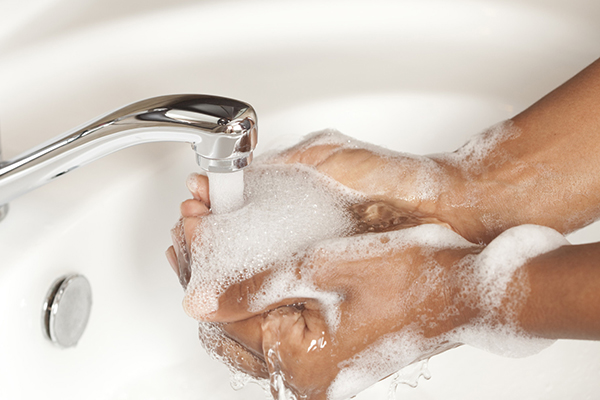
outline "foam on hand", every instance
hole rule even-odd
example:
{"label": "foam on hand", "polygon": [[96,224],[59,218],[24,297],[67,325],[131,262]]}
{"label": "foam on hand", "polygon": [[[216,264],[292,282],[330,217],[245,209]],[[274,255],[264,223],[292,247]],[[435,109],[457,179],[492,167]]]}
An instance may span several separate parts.
{"label": "foam on hand", "polygon": [[457,166],[460,166],[462,170],[469,174],[482,172],[482,162],[493,151],[497,162],[505,161],[508,156],[499,152],[498,146],[502,143],[516,138],[520,136],[520,130],[515,127],[512,121],[507,120],[494,125],[480,134],[474,136],[466,143],[455,152],[445,154],[441,157]]}
{"label": "foam on hand", "polygon": [[447,178],[441,165],[432,158],[408,153],[397,152],[377,145],[360,141],[345,135],[334,129],[327,129],[309,135],[299,144],[287,150],[273,156],[272,162],[284,162],[290,153],[294,154],[301,153],[307,149],[317,147],[330,148],[332,153],[338,150],[352,150],[367,151],[377,155],[378,162],[371,164],[372,171],[376,171],[377,175],[389,179],[360,179],[361,192],[374,198],[385,197],[387,193],[394,193],[398,200],[412,202],[416,200],[435,200],[448,186]]}
{"label": "foam on hand", "polygon": [[[208,215],[198,225],[196,239],[191,245],[191,278],[185,293],[184,306],[190,315],[204,316],[218,310],[220,296],[230,287],[271,268],[276,270],[250,301],[250,311],[259,311],[286,298],[310,298],[318,300],[329,329],[334,335],[340,324],[340,304],[344,298],[337,293],[323,292],[315,286],[310,272],[297,275],[298,266],[316,253],[342,260],[356,260],[377,255],[384,237],[389,249],[418,245],[428,248],[465,248],[476,246],[450,230],[436,225],[422,225],[412,228],[378,234],[352,236],[357,222],[349,206],[366,202],[366,198],[319,173],[312,167],[296,164],[286,165],[278,162],[280,154],[256,159],[245,171],[243,201],[220,188],[219,177],[211,177],[211,203],[214,190],[218,198],[211,206],[233,211]],[[342,400],[356,394],[367,387],[409,365],[460,344],[468,344],[505,356],[524,356],[538,351],[553,342],[530,337],[518,328],[516,318],[528,292],[527,280],[521,281],[520,293],[507,295],[508,286],[518,275],[519,268],[529,259],[568,243],[558,232],[538,226],[522,226],[507,230],[480,253],[465,257],[461,262],[465,283],[462,294],[465,300],[482,309],[482,315],[468,325],[433,338],[424,338],[418,327],[409,325],[399,331],[382,337],[366,349],[340,365],[341,370],[328,391],[328,399]],[[495,127],[471,141],[447,160],[465,165],[475,170],[478,164],[500,141],[508,140],[518,134],[508,123]],[[419,163],[422,176],[406,175],[417,187],[416,196],[423,199],[435,199],[444,188],[438,165],[430,159],[402,154],[408,166]],[[329,145],[346,148],[367,148],[385,157],[394,158],[398,153],[365,144],[333,132],[313,136],[304,146]],[[219,347],[221,331],[215,324],[203,324],[202,336],[210,352]],[[434,283],[441,268],[431,261],[429,283]],[[423,296],[436,288],[434,284],[422,286]],[[411,307],[400,302],[397,307]]]}
{"label": "foam on hand", "polygon": [[[531,336],[519,327],[517,319],[528,294],[529,288],[526,277],[517,275],[521,267],[530,259],[570,243],[562,235],[551,228],[531,225],[522,225],[508,230],[501,234],[480,253],[463,258],[460,262],[463,273],[463,294],[466,304],[481,309],[480,316],[463,326],[434,338],[425,338],[416,326],[408,326],[395,333],[385,335],[366,349],[340,365],[341,370],[328,390],[328,400],[340,400],[349,398],[382,379],[420,360],[426,359],[450,348],[466,344],[503,356],[512,357],[523,357],[535,354],[552,344],[555,341]],[[432,226],[426,229],[424,225],[404,231],[388,232],[388,236],[407,236],[407,232],[412,231],[413,243],[421,243],[438,247],[444,243],[449,247],[465,247],[462,237],[442,227]],[[518,282],[509,294],[509,283]],[[421,236],[419,230],[426,234]]]}
{"label": "foam on hand", "polygon": [[351,233],[354,225],[353,218],[348,209],[348,205],[360,201],[359,195],[318,173],[312,168],[300,165],[268,165],[257,160],[245,172],[245,206],[231,213],[207,215],[198,226],[198,240],[191,244],[191,263],[192,275],[186,290],[184,306],[189,314],[198,316],[205,315],[217,310],[219,296],[231,285],[245,280],[271,267],[280,267],[293,264],[301,253],[315,243],[328,238],[346,236]]}
{"label": "foam on hand", "polygon": [[[343,400],[348,399],[383,379],[413,364],[427,359],[433,355],[456,346],[452,343],[440,343],[436,338],[430,339],[424,339],[418,331],[409,328],[397,333],[385,335],[374,344],[350,359],[340,364],[341,370],[329,388],[327,394],[327,400]],[[416,386],[418,375],[412,383]]]}
{"label": "foam on hand", "polygon": [[[319,290],[314,284],[313,276],[315,271],[309,268],[304,268],[301,275],[297,273],[298,262],[302,260],[308,265],[313,264],[319,266],[319,273],[327,272],[328,268],[337,268],[336,264],[331,265],[326,261],[317,259],[324,255],[329,260],[335,260],[341,262],[352,262],[382,256],[385,249],[392,248],[398,250],[411,246],[420,245],[430,249],[446,247],[461,248],[475,246],[450,230],[438,225],[429,224],[407,229],[377,234],[325,239],[313,244],[304,254],[300,254],[296,262],[281,264],[264,283],[261,291],[254,295],[250,304],[250,311],[260,311],[285,299],[301,298],[306,299],[313,299],[318,300],[330,334],[334,335],[338,327],[340,320],[339,305],[343,298],[342,294]],[[381,246],[383,240],[387,242],[385,246]],[[333,269],[332,274],[337,273]]]}
{"label": "foam on hand", "polygon": [[[517,276],[519,270],[528,260],[556,249],[569,243],[562,234],[550,228],[532,225],[521,225],[505,231],[495,239],[473,260],[471,265],[472,285],[477,292],[478,305],[482,310],[481,317],[455,332],[453,340],[471,345],[496,354],[509,357],[523,357],[537,353],[555,341],[530,336],[518,326],[517,318],[529,293],[529,285],[525,276]],[[508,294],[510,281],[518,283],[518,287],[513,287]]]}

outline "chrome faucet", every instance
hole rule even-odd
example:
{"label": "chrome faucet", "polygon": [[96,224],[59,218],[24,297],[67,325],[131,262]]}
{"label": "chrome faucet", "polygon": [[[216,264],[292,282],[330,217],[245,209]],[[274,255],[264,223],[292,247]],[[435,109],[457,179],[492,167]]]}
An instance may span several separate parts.
{"label": "chrome faucet", "polygon": [[257,140],[257,118],[254,109],[248,104],[233,99],[204,95],[167,95],[137,102],[100,117],[81,127],[77,128],[5,162],[0,162],[0,210],[5,209],[8,202],[74,169],[118,150],[137,144],[166,141],[190,143],[196,153],[198,166],[209,172],[233,172],[244,168],[251,163]]}

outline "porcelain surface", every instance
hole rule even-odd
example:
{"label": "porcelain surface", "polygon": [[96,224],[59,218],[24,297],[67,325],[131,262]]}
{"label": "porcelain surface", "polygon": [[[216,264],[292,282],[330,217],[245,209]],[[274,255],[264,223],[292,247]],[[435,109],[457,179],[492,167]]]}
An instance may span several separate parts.
{"label": "porcelain surface", "polygon": [[[479,130],[514,115],[598,58],[600,46],[600,3],[585,0],[513,1],[188,1],[120,1],[30,0],[0,2],[5,7],[0,24],[0,117],[4,158],[9,158],[109,110],[148,97],[174,93],[205,93],[241,99],[255,106],[259,117],[259,152],[294,142],[311,131],[333,127],[351,136],[400,151],[422,154],[454,150]],[[264,399],[264,393],[255,385],[236,392],[229,387],[227,370],[208,358],[197,340],[196,325],[181,309],[182,292],[163,254],[170,242],[169,230],[178,218],[179,203],[188,196],[184,183],[188,173],[197,170],[193,150],[182,144],[152,144],[124,150],[80,169],[12,202],[9,215],[0,225],[0,399],[100,399],[121,400]],[[506,359],[466,346],[435,357],[429,363],[433,377],[416,388],[400,387],[399,399],[597,399],[600,379],[600,344],[595,342],[560,341],[538,355],[522,359]],[[93,307],[87,330],[75,348],[64,350],[55,347],[42,336],[40,317],[45,293],[55,278],[68,273],[84,274],[92,285]],[[600,227],[593,225],[569,237],[573,243],[600,241]],[[388,382],[383,382],[358,395],[358,399],[386,399]]]}

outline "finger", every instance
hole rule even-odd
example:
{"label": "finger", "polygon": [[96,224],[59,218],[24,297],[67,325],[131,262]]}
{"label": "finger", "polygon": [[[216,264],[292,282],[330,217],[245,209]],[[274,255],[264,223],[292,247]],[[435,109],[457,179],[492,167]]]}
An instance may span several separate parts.
{"label": "finger", "polygon": [[177,258],[175,250],[173,246],[170,246],[165,253],[167,259],[170,265],[178,277],[179,275],[179,268],[177,260]]}
{"label": "finger", "polygon": [[[204,300],[213,295],[209,292],[215,288],[199,287],[187,291],[183,304],[185,311],[192,317],[200,321],[227,322],[241,321],[253,317],[282,306],[298,304],[313,304],[315,300],[307,298],[293,297],[285,298],[273,296],[274,301],[263,301],[267,296],[272,295],[268,286],[273,273],[272,269],[256,274],[241,282],[230,285],[214,302]],[[253,307],[258,301],[269,304],[264,307]]]}
{"label": "finger", "polygon": [[385,165],[384,159],[380,156],[367,149],[344,149],[332,153],[318,165],[318,169],[322,172],[329,175],[334,175],[338,174],[343,170],[347,171],[348,166],[351,166],[353,170],[355,170],[357,176],[362,176],[369,175],[376,171],[380,173]]}
{"label": "finger", "polygon": [[203,202],[199,200],[195,199],[188,199],[182,203],[180,207],[181,215],[185,218],[203,216],[209,214],[209,207]]}
{"label": "finger", "polygon": [[186,184],[192,195],[194,199],[199,200],[206,204],[210,207],[209,188],[208,177],[197,173],[191,173],[187,179]]}
{"label": "finger", "polygon": [[202,217],[179,218],[180,219],[171,231],[171,235],[173,246],[168,249],[166,255],[169,262],[174,270],[178,274],[181,286],[186,288],[190,280],[191,276],[190,255],[191,253],[190,244],[193,243],[198,225]]}
{"label": "finger", "polygon": [[272,163],[299,163],[316,166],[322,162],[335,152],[344,147],[344,142],[338,137],[334,137],[328,132],[314,135],[309,138],[304,140],[292,147],[277,154],[268,160]]}
{"label": "finger", "polygon": [[185,288],[187,285],[191,276],[191,270],[189,267],[189,258],[185,239],[184,224],[184,220],[182,217],[171,231],[171,235],[173,244],[173,250],[177,264],[176,272],[178,272],[180,284]]}
{"label": "finger", "polygon": [[190,249],[190,245],[193,243],[197,233],[196,232],[199,224],[201,220],[201,217],[191,217],[183,219],[183,228],[186,250],[191,255]]}
{"label": "finger", "polygon": [[231,338],[245,347],[254,354],[260,357],[263,357],[262,348],[262,331],[261,327],[263,319],[262,315],[236,322],[223,324],[222,327],[223,331]]}
{"label": "finger", "polygon": [[222,335],[218,340],[216,346],[212,349],[218,356],[222,357],[223,361],[235,369],[240,370],[254,377],[265,379],[269,376],[266,364],[263,360],[244,346],[233,339],[226,335]]}
{"label": "finger", "polygon": [[383,189],[377,185],[372,185],[374,171],[381,171],[389,161],[367,149],[344,148],[341,144],[321,144],[308,147],[304,146],[293,148],[283,153],[280,157],[273,159],[273,162],[288,163],[299,163],[313,166],[320,172],[332,178],[342,184],[358,191],[365,192],[365,188],[372,188],[364,194],[375,195]]}

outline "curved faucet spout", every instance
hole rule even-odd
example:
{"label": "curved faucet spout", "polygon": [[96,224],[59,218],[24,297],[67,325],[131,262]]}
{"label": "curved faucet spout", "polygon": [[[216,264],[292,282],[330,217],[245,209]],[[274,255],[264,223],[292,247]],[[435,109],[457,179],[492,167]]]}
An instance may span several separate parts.
{"label": "curved faucet spout", "polygon": [[233,172],[244,168],[250,164],[257,141],[257,118],[254,109],[248,104],[233,99],[204,95],[170,95],[147,99],[131,104],[94,120],[24,153],[13,159],[0,164],[0,205],[7,203],[13,199],[83,165],[116,151],[137,144],[166,141],[189,142],[197,155],[197,161],[200,167],[209,172]]}

